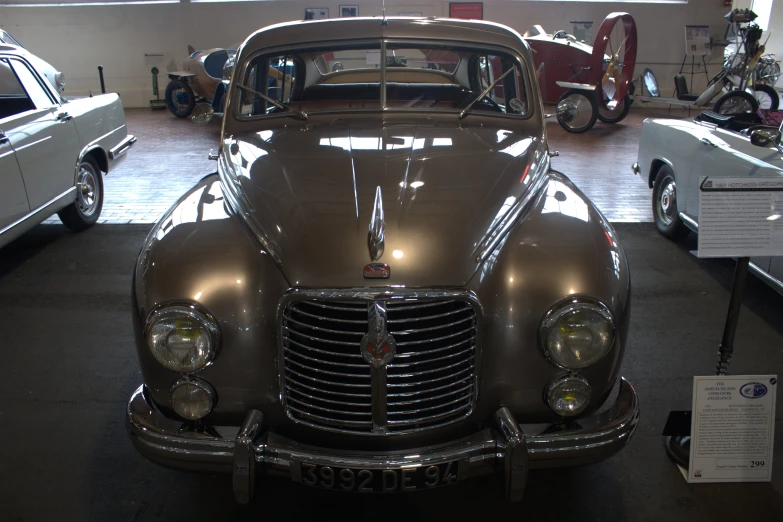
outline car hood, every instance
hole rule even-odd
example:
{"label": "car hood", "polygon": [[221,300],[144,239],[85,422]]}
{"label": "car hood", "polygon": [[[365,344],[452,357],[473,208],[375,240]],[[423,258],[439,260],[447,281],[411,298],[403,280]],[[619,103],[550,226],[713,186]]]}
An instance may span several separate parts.
{"label": "car hood", "polygon": [[[479,256],[494,244],[503,227],[548,166],[544,135],[540,125],[527,124],[539,134],[519,131],[526,126],[516,123],[516,131],[474,123],[470,125],[445,125],[436,121],[391,123],[340,119],[321,124],[310,123],[245,134],[225,140],[219,164],[224,187],[229,197],[293,286],[331,288],[400,285],[408,287],[463,286],[479,266]],[[367,242],[373,213],[381,202],[385,227],[383,256],[374,261]],[[390,279],[364,279],[363,268],[370,262],[387,263],[390,268]]]}

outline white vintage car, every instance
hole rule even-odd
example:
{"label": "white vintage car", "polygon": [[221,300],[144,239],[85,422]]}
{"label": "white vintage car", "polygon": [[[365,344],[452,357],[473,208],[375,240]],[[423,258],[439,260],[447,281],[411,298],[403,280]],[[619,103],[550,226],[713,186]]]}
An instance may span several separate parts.
{"label": "white vintage car", "polygon": [[74,230],[82,230],[94,224],[100,215],[104,196],[101,172],[107,173],[113,169],[137,140],[127,133],[123,106],[116,93],[69,101],[64,100],[28,58],[29,53],[14,46],[0,44],[0,248],[56,212],[64,224]]}
{"label": "white vintage car", "polygon": [[[751,177],[783,177],[783,160],[780,143],[780,127],[765,125],[756,114],[720,115],[706,110],[693,120],[661,119],[646,119],[643,124],[637,163],[633,164],[633,170],[647,180],[652,192],[652,207],[655,222],[660,234],[675,240],[684,238],[691,231],[698,232],[699,195],[698,184],[700,176]],[[783,295],[783,257],[751,257],[750,269]]]}

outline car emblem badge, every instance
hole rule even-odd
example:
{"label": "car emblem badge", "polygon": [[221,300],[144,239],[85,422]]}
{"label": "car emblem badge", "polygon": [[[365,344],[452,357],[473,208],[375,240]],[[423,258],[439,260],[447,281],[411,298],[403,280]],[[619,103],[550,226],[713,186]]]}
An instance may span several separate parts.
{"label": "car emblem badge", "polygon": [[363,275],[365,279],[390,279],[390,268],[387,264],[381,263],[370,263],[365,266],[363,271]]}
{"label": "car emblem badge", "polygon": [[374,302],[369,305],[368,314],[368,331],[361,340],[360,345],[361,353],[365,361],[375,368],[382,368],[393,359],[396,353],[396,342],[386,329],[386,310],[383,302]]}
{"label": "car emblem badge", "polygon": [[380,259],[384,251],[385,230],[384,213],[382,202],[382,194],[381,187],[377,185],[374,205],[369,228],[368,239],[368,243],[371,259],[374,261]]}

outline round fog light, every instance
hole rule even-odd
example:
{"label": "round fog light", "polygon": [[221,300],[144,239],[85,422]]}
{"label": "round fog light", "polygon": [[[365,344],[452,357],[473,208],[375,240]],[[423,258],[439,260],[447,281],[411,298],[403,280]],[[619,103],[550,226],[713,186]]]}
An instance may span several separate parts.
{"label": "round fog light", "polygon": [[589,403],[591,391],[590,386],[584,378],[576,376],[567,376],[555,379],[548,386],[546,390],[546,397],[548,404],[553,411],[559,415],[565,417],[577,415],[583,411]]}
{"label": "round fog light", "polygon": [[171,403],[174,410],[178,415],[188,420],[198,420],[209,414],[214,405],[214,393],[211,387],[207,383],[197,380],[184,380],[176,382],[171,390]]}

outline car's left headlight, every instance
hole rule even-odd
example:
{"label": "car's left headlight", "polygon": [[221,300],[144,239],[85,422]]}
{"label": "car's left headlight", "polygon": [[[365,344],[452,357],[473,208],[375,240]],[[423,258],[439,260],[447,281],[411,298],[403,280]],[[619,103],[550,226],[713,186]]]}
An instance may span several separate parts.
{"label": "car's left headlight", "polygon": [[187,373],[198,372],[211,363],[215,356],[219,340],[219,331],[215,320],[206,313],[199,310],[194,306],[178,305],[160,308],[152,312],[146,321],[145,336],[148,346],[156,360],[166,368],[176,372]]}
{"label": "car's left headlight", "polygon": [[66,81],[65,74],[62,72],[58,71],[55,75],[55,77],[56,87],[58,91],[63,91],[65,87]]}
{"label": "car's left headlight", "polygon": [[578,370],[589,366],[597,362],[607,354],[613,345],[615,337],[615,324],[613,316],[608,307],[596,299],[574,296],[553,306],[541,322],[539,336],[542,349],[549,360],[558,367],[570,370]]}

